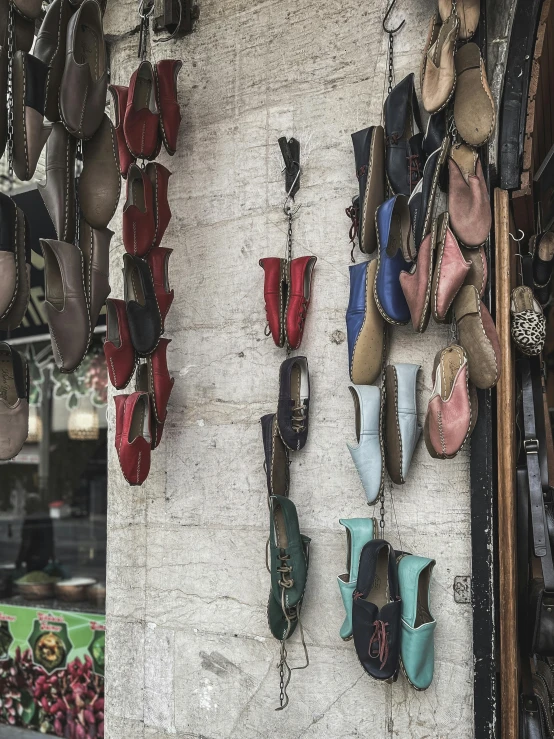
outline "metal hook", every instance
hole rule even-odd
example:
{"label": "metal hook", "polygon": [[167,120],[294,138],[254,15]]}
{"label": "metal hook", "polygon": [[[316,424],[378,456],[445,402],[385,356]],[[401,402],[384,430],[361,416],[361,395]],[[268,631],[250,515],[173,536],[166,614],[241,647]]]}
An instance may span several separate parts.
{"label": "metal hook", "polygon": [[397,33],[402,29],[405,24],[406,20],[405,19],[399,24],[397,28],[393,29],[386,28],[386,23],[393,9],[396,4],[396,0],[392,0],[387,10],[382,22],[383,31],[389,35],[393,35]]}
{"label": "metal hook", "polygon": [[[518,229],[518,233],[518,237],[514,236],[510,231],[509,235],[513,240],[519,244],[523,239],[524,239],[525,235],[524,231],[522,229]],[[520,237],[519,235],[520,233],[521,235]]]}
{"label": "metal hook", "polygon": [[[288,191],[283,205],[283,209],[284,213],[288,216],[292,211],[292,215],[295,215],[298,211],[300,207],[299,205],[293,212],[289,204],[289,201],[295,201],[291,194],[302,171],[300,165],[298,165],[298,171],[295,177],[291,186]],[[296,161],[292,163],[297,164]]]}

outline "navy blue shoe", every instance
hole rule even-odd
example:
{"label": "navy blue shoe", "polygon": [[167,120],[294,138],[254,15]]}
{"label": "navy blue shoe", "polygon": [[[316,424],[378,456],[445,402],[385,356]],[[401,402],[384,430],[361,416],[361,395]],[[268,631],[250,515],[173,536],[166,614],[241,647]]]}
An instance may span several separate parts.
{"label": "navy blue shoe", "polygon": [[377,307],[383,318],[389,323],[397,325],[407,324],[410,320],[410,311],[400,284],[399,276],[402,271],[409,271],[412,263],[409,256],[410,224],[410,213],[406,196],[398,195],[384,202],[376,211],[376,221],[378,241],[378,262],[374,288],[374,296]]}
{"label": "navy blue shoe", "polygon": [[373,293],[377,264],[377,260],[366,261],[350,266],[350,298],[346,316],[349,357],[350,379],[356,385],[372,384],[376,381],[381,371],[383,358],[384,344],[384,325],[382,317],[377,309]]}

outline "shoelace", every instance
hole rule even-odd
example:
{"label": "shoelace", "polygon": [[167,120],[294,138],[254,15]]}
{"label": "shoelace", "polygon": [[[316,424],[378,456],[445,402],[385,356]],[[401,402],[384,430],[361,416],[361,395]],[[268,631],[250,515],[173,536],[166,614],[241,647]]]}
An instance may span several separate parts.
{"label": "shoelace", "polygon": [[[389,649],[388,635],[386,628],[389,624],[380,620],[376,620],[373,624],[375,629],[370,641],[368,652],[371,658],[379,658],[381,661],[380,668],[382,670],[388,659]],[[372,650],[375,643],[377,651]]]}
{"label": "shoelace", "polygon": [[410,192],[412,192],[415,186],[420,180],[422,175],[419,155],[415,154],[407,157],[408,158],[409,176],[410,188]]}
{"label": "shoelace", "polygon": [[363,165],[357,170],[356,174],[358,179],[367,174],[368,170],[368,165]]}
{"label": "shoelace", "polygon": [[351,219],[351,225],[349,231],[349,239],[352,245],[351,256],[351,260],[353,263],[355,262],[354,257],[355,239],[359,229],[359,209],[352,205],[346,208],[345,211],[346,215]]}
{"label": "shoelace", "polygon": [[295,432],[300,433],[304,430],[305,426],[306,414],[306,409],[304,404],[302,404],[293,406],[292,413],[292,427]]}
{"label": "shoelace", "polygon": [[278,555],[278,559],[281,561],[281,565],[277,568],[277,572],[281,573],[281,577],[279,581],[279,585],[284,588],[287,589],[292,587],[294,583],[294,579],[288,577],[292,571],[292,566],[288,563],[290,559],[290,555],[282,552]]}

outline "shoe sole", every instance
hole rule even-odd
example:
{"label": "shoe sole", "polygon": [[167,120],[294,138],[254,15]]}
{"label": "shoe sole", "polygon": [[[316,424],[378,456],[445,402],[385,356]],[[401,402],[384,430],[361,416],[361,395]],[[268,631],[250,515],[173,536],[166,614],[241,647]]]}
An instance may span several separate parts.
{"label": "shoe sole", "polygon": [[[375,308],[374,298],[372,288],[375,281],[377,266],[376,260],[372,260],[368,265],[366,272],[366,281],[365,292],[366,296],[365,307],[365,313],[363,323],[353,348],[350,370],[351,381],[355,384],[373,384],[381,373],[384,351],[384,337],[385,327],[381,326],[381,331],[377,332],[373,324],[375,318],[382,323],[382,316]],[[373,307],[369,304],[371,300]],[[380,334],[380,341],[377,335]]]}
{"label": "shoe sole", "polygon": [[[363,204],[363,213],[360,246],[360,250],[364,253],[369,255],[374,254],[377,244],[374,221],[374,215],[377,208],[385,201],[385,179],[384,175],[385,167],[385,152],[384,129],[380,125],[374,127],[370,147],[370,152],[368,166],[368,174]],[[381,171],[381,182],[376,185],[375,179]],[[381,185],[380,190],[376,191],[379,184]],[[366,233],[369,228],[372,233]],[[368,243],[369,248],[365,248]]]}

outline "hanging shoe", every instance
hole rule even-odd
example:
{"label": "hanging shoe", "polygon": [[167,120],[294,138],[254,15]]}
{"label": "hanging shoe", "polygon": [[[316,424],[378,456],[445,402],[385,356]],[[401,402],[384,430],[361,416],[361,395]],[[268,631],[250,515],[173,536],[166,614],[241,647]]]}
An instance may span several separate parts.
{"label": "hanging shoe", "polygon": [[136,357],[135,350],[132,344],[127,316],[126,306],[124,300],[106,299],[106,321],[107,325],[106,336],[104,343],[104,349],[110,380],[113,386],[119,390],[127,387],[133,375],[136,363]]}
{"label": "hanging shoe", "polygon": [[[30,52],[33,45],[34,39],[35,25],[34,21],[24,17],[20,12],[14,12],[14,51]],[[0,3],[0,46],[3,48],[8,46],[8,11],[11,0],[6,0]]]}
{"label": "hanging shoe", "polygon": [[431,292],[432,296],[431,307],[433,317],[436,322],[443,323],[447,321],[452,303],[465,281],[472,264],[465,260],[457,241],[449,226],[449,212],[444,212],[437,218],[436,237],[436,265],[433,278]]}
{"label": "hanging shoe", "polygon": [[398,195],[388,200],[378,208],[376,215],[378,241],[379,245],[374,290],[375,303],[384,320],[391,324],[402,325],[408,323],[410,319],[410,311],[401,287],[399,278],[402,271],[409,271],[411,264],[409,253],[410,225],[410,215],[407,198],[403,195]]}
{"label": "hanging shoe", "polygon": [[157,62],[154,69],[155,75],[158,109],[160,113],[160,128],[165,148],[168,154],[172,156],[176,153],[179,128],[182,119],[177,94],[177,79],[182,66],[182,61],[170,59]]}
{"label": "hanging shoe", "polygon": [[146,259],[152,275],[155,293],[162,320],[162,332],[165,331],[165,320],[174,299],[174,290],[170,289],[169,282],[168,262],[173,250],[165,247],[157,247],[149,252]]}
{"label": "hanging shoe", "polygon": [[542,354],[546,338],[546,320],[540,304],[536,300],[530,287],[526,286],[520,286],[513,289],[511,295],[511,335],[518,349],[527,356],[536,356]]}
{"label": "hanging shoe", "polygon": [[[0,100],[7,100],[8,92],[8,57],[6,48],[2,47],[0,50]],[[0,107],[0,158],[4,155],[7,143],[8,131],[7,121],[8,117],[7,106],[2,104]]]}
{"label": "hanging shoe", "polygon": [[411,216],[413,243],[408,251],[415,256],[424,237],[430,232],[436,194],[443,167],[448,153],[449,143],[449,138],[446,137],[439,148],[429,156],[425,164],[422,178],[413,192],[408,202]]}
{"label": "hanging shoe", "polygon": [[357,385],[371,384],[376,381],[382,369],[384,346],[384,326],[383,319],[376,305],[374,295],[374,285],[377,266],[377,259],[367,262],[363,262],[349,267],[350,277],[350,297],[346,317],[349,356],[350,378],[353,383]]}
{"label": "hanging shoe", "polygon": [[143,392],[136,392],[129,395],[115,395],[116,411],[116,422],[115,443],[122,473],[129,484],[135,486],[142,485],[148,476],[150,468],[151,452],[150,407],[148,394]]}
{"label": "hanging shoe", "polygon": [[404,195],[409,196],[422,176],[424,160],[422,145],[423,134],[419,107],[415,91],[414,74],[412,73],[395,86],[386,99],[384,108],[386,143],[386,174],[389,186],[395,195]]}
{"label": "hanging shoe", "polygon": [[[475,33],[478,27],[480,16],[480,0],[457,0],[456,3],[455,11],[460,20],[459,39],[466,40],[472,37]],[[438,0],[438,7],[441,18],[444,23],[454,11],[453,0]]]}
{"label": "hanging shoe", "polygon": [[414,451],[421,434],[422,428],[418,422],[416,398],[417,375],[421,367],[416,364],[396,364],[387,366],[385,372],[385,391],[386,395],[385,424],[385,454],[387,470],[394,484],[404,484],[407,478]]}
{"label": "hanging shoe", "polygon": [[287,260],[271,257],[258,260],[264,271],[264,296],[267,324],[276,346],[281,347],[285,346],[285,325],[284,316],[285,312],[286,292],[288,284]]}
{"label": "hanging shoe", "polygon": [[0,460],[5,461],[13,459],[21,450],[28,436],[29,406],[29,373],[26,358],[9,345],[3,341],[0,345]]}
{"label": "hanging shoe", "polygon": [[83,166],[79,181],[79,202],[83,216],[89,225],[96,229],[105,229],[113,217],[119,203],[121,188],[121,181],[118,150],[116,136],[112,122],[105,113],[101,124],[91,139],[83,142]]}
{"label": "hanging shoe", "polygon": [[285,322],[287,342],[291,349],[299,349],[302,340],[307,312],[310,305],[313,273],[317,259],[317,256],[293,258],[289,264],[289,275]]}
{"label": "hanging shoe", "polygon": [[427,123],[426,130],[422,143],[423,152],[425,157],[429,157],[432,153],[441,148],[443,142],[447,135],[446,115],[446,111],[444,110],[429,116]]}
{"label": "hanging shoe", "polygon": [[529,250],[533,257],[533,274],[534,292],[540,304],[544,307],[549,303],[551,295],[551,281],[554,265],[554,233],[548,231],[538,235],[532,236],[529,243]]}
{"label": "hanging shoe", "polygon": [[85,0],[69,21],[67,35],[67,53],[60,87],[59,104],[61,118],[70,134],[80,139],[90,139],[101,125],[105,109],[109,74],[101,11],[96,0]]}
{"label": "hanging shoe", "polygon": [[129,168],[127,180],[127,196],[123,211],[123,242],[127,253],[144,258],[153,246],[156,237],[155,206],[151,180],[147,175],[145,170],[133,163]]}
{"label": "hanging shoe", "polygon": [[158,423],[164,423],[167,416],[167,407],[175,380],[170,376],[167,364],[167,348],[171,340],[165,338],[161,338],[157,347],[154,352],[147,357],[145,363],[140,366],[146,368],[148,386],[155,418]]}
{"label": "hanging shoe", "polygon": [[457,14],[452,14],[442,22],[438,13],[436,11],[431,20],[428,37],[425,47],[421,71],[421,94],[423,106],[428,113],[434,114],[446,108],[454,93],[456,82],[456,75],[454,63],[454,57],[460,22]]}
{"label": "hanging shoe", "polygon": [[162,240],[172,215],[168,200],[168,183],[172,173],[168,169],[158,162],[151,162],[146,165],[145,170],[146,175],[150,180],[152,188],[154,208],[154,222],[155,224],[154,247],[159,246]]}
{"label": "hanging shoe", "polygon": [[109,282],[109,249],[113,233],[109,228],[94,229],[83,219],[81,219],[79,234],[79,246],[83,255],[84,265],[85,291],[89,305],[91,326],[92,332],[96,326],[100,312],[111,290]]}
{"label": "hanging shoe", "polygon": [[492,224],[492,215],[489,195],[477,150],[462,144],[452,148],[448,159],[449,187],[448,207],[452,229],[462,244],[471,248],[477,248],[487,240]]}
{"label": "hanging shoe", "polygon": [[359,196],[360,212],[358,236],[360,249],[363,253],[372,254],[377,247],[377,241],[375,229],[375,210],[385,201],[385,147],[383,127],[379,125],[364,129],[352,134],[356,171],[356,175],[359,182]]}
{"label": "hanging shoe", "polygon": [[478,400],[474,386],[469,381],[468,361],[466,352],[461,346],[451,345],[436,354],[433,372],[433,391],[429,401],[424,430],[425,442],[430,455],[435,458],[448,459],[455,457],[472,433],[477,420],[478,410]]}
{"label": "hanging shoe", "polygon": [[286,359],[280,366],[280,386],[277,413],[277,418],[280,436],[286,446],[293,451],[298,451],[304,447],[308,438],[310,392],[308,362],[306,357],[297,356]]}
{"label": "hanging shoe", "polygon": [[407,679],[416,690],[426,690],[432,683],[434,672],[434,633],[437,624],[430,611],[430,582],[435,560],[406,554],[398,563],[398,575],[400,594],[402,602],[401,645],[401,659]]}
{"label": "hanging shoe", "polygon": [[470,146],[479,147],[486,143],[492,135],[495,125],[495,106],[487,79],[485,66],[478,45],[472,42],[462,45],[455,55],[455,63],[457,78],[456,94],[454,101],[454,123],[461,138]]}
{"label": "hanging shoe", "polygon": [[123,123],[128,100],[128,87],[113,85],[109,85],[109,90],[112,96],[115,122],[114,128],[117,140],[121,176],[126,179],[130,165],[135,162],[135,158],[131,153],[128,148],[123,128]]}
{"label": "hanging shoe", "polygon": [[158,421],[154,413],[153,404],[153,395],[151,388],[148,366],[146,362],[138,364],[136,371],[135,392],[143,392],[148,394],[150,406],[150,420],[151,442],[151,449],[154,450],[159,446],[163,437],[165,422]]}
{"label": "hanging shoe", "polygon": [[127,145],[132,155],[136,158],[152,160],[156,158],[160,150],[161,144],[159,129],[160,114],[156,98],[156,87],[153,68],[150,61],[144,60],[133,74],[129,84],[127,106],[123,126]]}
{"label": "hanging shoe", "polygon": [[453,311],[458,333],[458,342],[465,350],[468,356],[469,378],[478,388],[488,389],[496,385],[500,376],[502,359],[499,341],[494,322],[488,310],[480,298],[477,289],[470,284],[461,288],[453,304]]}
{"label": "hanging shoe", "polygon": [[158,345],[162,331],[162,321],[156,297],[151,273],[147,263],[141,259],[126,253],[123,257],[124,267],[124,290],[130,334],[133,345],[139,355],[147,356],[153,352]]}
{"label": "hanging shoe", "polygon": [[476,249],[472,248],[467,248],[460,244],[460,250],[465,260],[470,263],[470,268],[464,281],[464,285],[473,285],[477,290],[481,299],[483,298],[488,277],[488,273],[487,260],[484,248],[482,246]]}
{"label": "hanging shoe", "polygon": [[28,219],[22,210],[16,206],[16,218],[14,252],[16,259],[16,281],[17,287],[10,307],[0,320],[0,331],[12,331],[19,327],[25,317],[29,304],[31,288],[31,233]]}
{"label": "hanging shoe", "polygon": [[13,166],[15,174],[20,180],[25,181],[32,179],[40,156],[51,131],[51,127],[44,125],[45,86],[48,69],[39,59],[25,52],[19,51],[14,56],[13,67]]}
{"label": "hanging shoe", "polygon": [[338,584],[346,614],[345,618],[340,630],[340,639],[347,640],[352,639],[352,620],[353,596],[357,583],[359,563],[361,552],[366,543],[374,539],[376,530],[376,520],[371,518],[355,518],[351,519],[339,519],[339,523],[345,527],[347,539],[347,552],[346,573],[337,576]]}
{"label": "hanging shoe", "polygon": [[34,56],[40,59],[48,68],[45,96],[45,116],[50,122],[60,121],[59,101],[60,89],[66,59],[68,23],[73,12],[69,0],[53,0],[49,6],[37,36],[33,52]]}
{"label": "hanging shoe", "polygon": [[289,453],[279,434],[276,414],[268,414],[261,418],[262,433],[265,459],[264,464],[267,479],[268,493],[269,496],[276,495],[288,497],[290,481],[289,460]]}
{"label": "hanging shoe", "polygon": [[368,504],[374,505],[382,489],[384,477],[383,448],[383,441],[381,427],[381,389],[371,385],[361,385],[359,386],[349,386],[355,409],[355,422],[357,445],[347,444],[364,489]]}
{"label": "hanging shoe", "polygon": [[90,318],[84,283],[84,269],[83,256],[78,246],[59,241],[41,239],[40,242],[44,257],[45,300],[44,306],[52,340],[52,346],[55,362],[62,373],[72,373],[81,363],[86,355],[91,335]]}
{"label": "hanging shoe", "polygon": [[432,285],[433,275],[435,267],[435,257],[437,233],[437,222],[435,218],[432,225],[431,233],[426,235],[419,248],[417,260],[411,267],[410,271],[402,271],[399,276],[400,284],[409,308],[413,327],[415,332],[422,333],[427,329],[431,311]]}
{"label": "hanging shoe", "polygon": [[23,318],[29,299],[29,272],[26,265],[30,257],[30,251],[28,225],[25,214],[8,195],[0,192],[0,330],[11,330],[16,328]]}
{"label": "hanging shoe", "polygon": [[76,140],[66,130],[62,123],[57,122],[52,124],[52,131],[49,137],[46,148],[45,184],[38,183],[37,186],[53,224],[58,240],[72,244],[75,238],[76,224],[75,172]]}
{"label": "hanging shoe", "polygon": [[353,606],[352,619],[354,644],[359,661],[366,672],[376,680],[396,680],[398,674],[400,658],[401,624],[401,611],[402,605],[399,589],[395,551],[389,543],[379,538],[365,544],[361,552],[356,587],[353,597]]}

